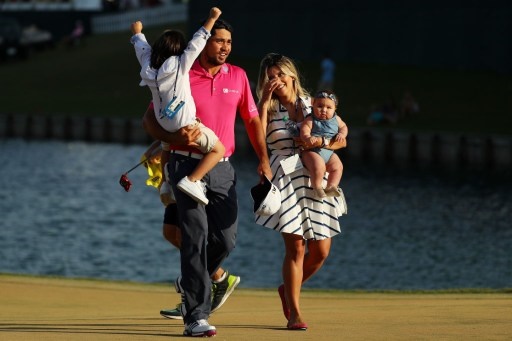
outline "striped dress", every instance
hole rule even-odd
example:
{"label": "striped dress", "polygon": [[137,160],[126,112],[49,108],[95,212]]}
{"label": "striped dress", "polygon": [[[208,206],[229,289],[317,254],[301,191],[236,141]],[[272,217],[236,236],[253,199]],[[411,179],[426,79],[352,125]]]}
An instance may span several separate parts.
{"label": "striped dress", "polygon": [[[313,192],[308,171],[304,168],[287,175],[283,172],[280,161],[298,152],[291,135],[286,128],[284,118],[289,116],[287,110],[281,106],[276,115],[269,117],[266,140],[268,146],[271,152],[270,163],[273,175],[272,183],[280,189],[282,202],[280,210],[272,216],[263,216],[255,215],[256,223],[279,232],[291,233],[301,235],[306,239],[320,240],[335,236],[341,232],[339,217],[347,213],[346,201],[343,194],[339,197],[327,197],[323,199],[316,199]],[[311,98],[300,98],[305,117],[311,113]],[[328,177],[324,176],[324,187]]]}

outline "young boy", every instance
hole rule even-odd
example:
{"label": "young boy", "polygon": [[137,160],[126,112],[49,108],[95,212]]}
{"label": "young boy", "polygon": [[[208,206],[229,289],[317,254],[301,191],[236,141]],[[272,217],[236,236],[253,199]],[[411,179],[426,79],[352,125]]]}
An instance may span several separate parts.
{"label": "young boy", "polygon": [[[208,18],[205,23],[195,34],[187,47],[183,33],[175,30],[166,30],[151,47],[142,33],[143,24],[139,21],[131,24],[132,37],[131,42],[134,46],[137,57],[141,67],[142,84],[148,85],[152,93],[155,116],[160,125],[169,132],[174,132],[180,129],[197,125],[201,128],[202,135],[195,141],[197,148],[205,155],[189,176],[183,177],[176,186],[199,203],[206,205],[208,201],[205,194],[206,190],[205,185],[201,180],[224,156],[225,148],[213,131],[202,124],[196,116],[196,109],[190,88],[189,71],[193,63],[203,49],[209,37],[214,24],[222,13],[218,8],[212,7]],[[169,145],[163,144],[163,150],[169,150]]]}

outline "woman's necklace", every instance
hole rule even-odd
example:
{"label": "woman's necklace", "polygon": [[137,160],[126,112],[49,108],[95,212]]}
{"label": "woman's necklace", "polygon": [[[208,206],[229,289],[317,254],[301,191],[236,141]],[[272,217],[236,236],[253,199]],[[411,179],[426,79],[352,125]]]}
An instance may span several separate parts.
{"label": "woman's necklace", "polygon": [[301,111],[300,109],[299,111],[300,106],[299,101],[301,100],[297,97],[294,101],[288,102],[285,106],[285,107],[288,112],[289,119],[294,121],[299,122],[303,120],[303,115]]}
{"label": "woman's necklace", "polygon": [[304,114],[302,109],[301,101],[300,97],[297,96],[294,107],[293,106],[294,111],[293,120],[295,120],[297,122],[302,122],[304,119]]}

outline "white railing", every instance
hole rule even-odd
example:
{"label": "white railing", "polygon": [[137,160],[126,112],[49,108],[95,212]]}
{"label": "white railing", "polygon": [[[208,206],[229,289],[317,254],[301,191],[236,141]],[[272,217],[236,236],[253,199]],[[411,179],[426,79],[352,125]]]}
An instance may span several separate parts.
{"label": "white railing", "polygon": [[91,17],[91,30],[93,34],[118,32],[127,30],[127,23],[130,23],[139,20],[143,22],[145,27],[180,22],[186,22],[188,18],[188,4],[169,4],[151,8],[146,8],[119,13],[111,14],[103,14]]}

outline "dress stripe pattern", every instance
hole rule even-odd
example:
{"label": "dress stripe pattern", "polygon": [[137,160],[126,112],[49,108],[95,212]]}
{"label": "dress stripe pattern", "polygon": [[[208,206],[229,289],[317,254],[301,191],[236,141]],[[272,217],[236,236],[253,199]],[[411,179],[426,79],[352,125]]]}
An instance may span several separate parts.
{"label": "dress stripe pattern", "polygon": [[[272,115],[268,123],[266,141],[271,152],[270,163],[273,175],[272,182],[281,190],[281,209],[272,216],[263,216],[255,215],[256,223],[282,233],[290,233],[302,235],[304,239],[310,239],[319,240],[333,237],[341,232],[339,217],[348,212],[343,192],[340,197],[329,197],[321,199],[315,198],[308,171],[304,168],[287,175],[283,170],[280,162],[284,159],[299,152],[291,135],[286,128],[284,118],[289,116],[285,108],[281,106],[276,114]],[[305,117],[310,113],[311,107],[309,98],[300,98]],[[324,187],[328,177],[324,176]]]}

